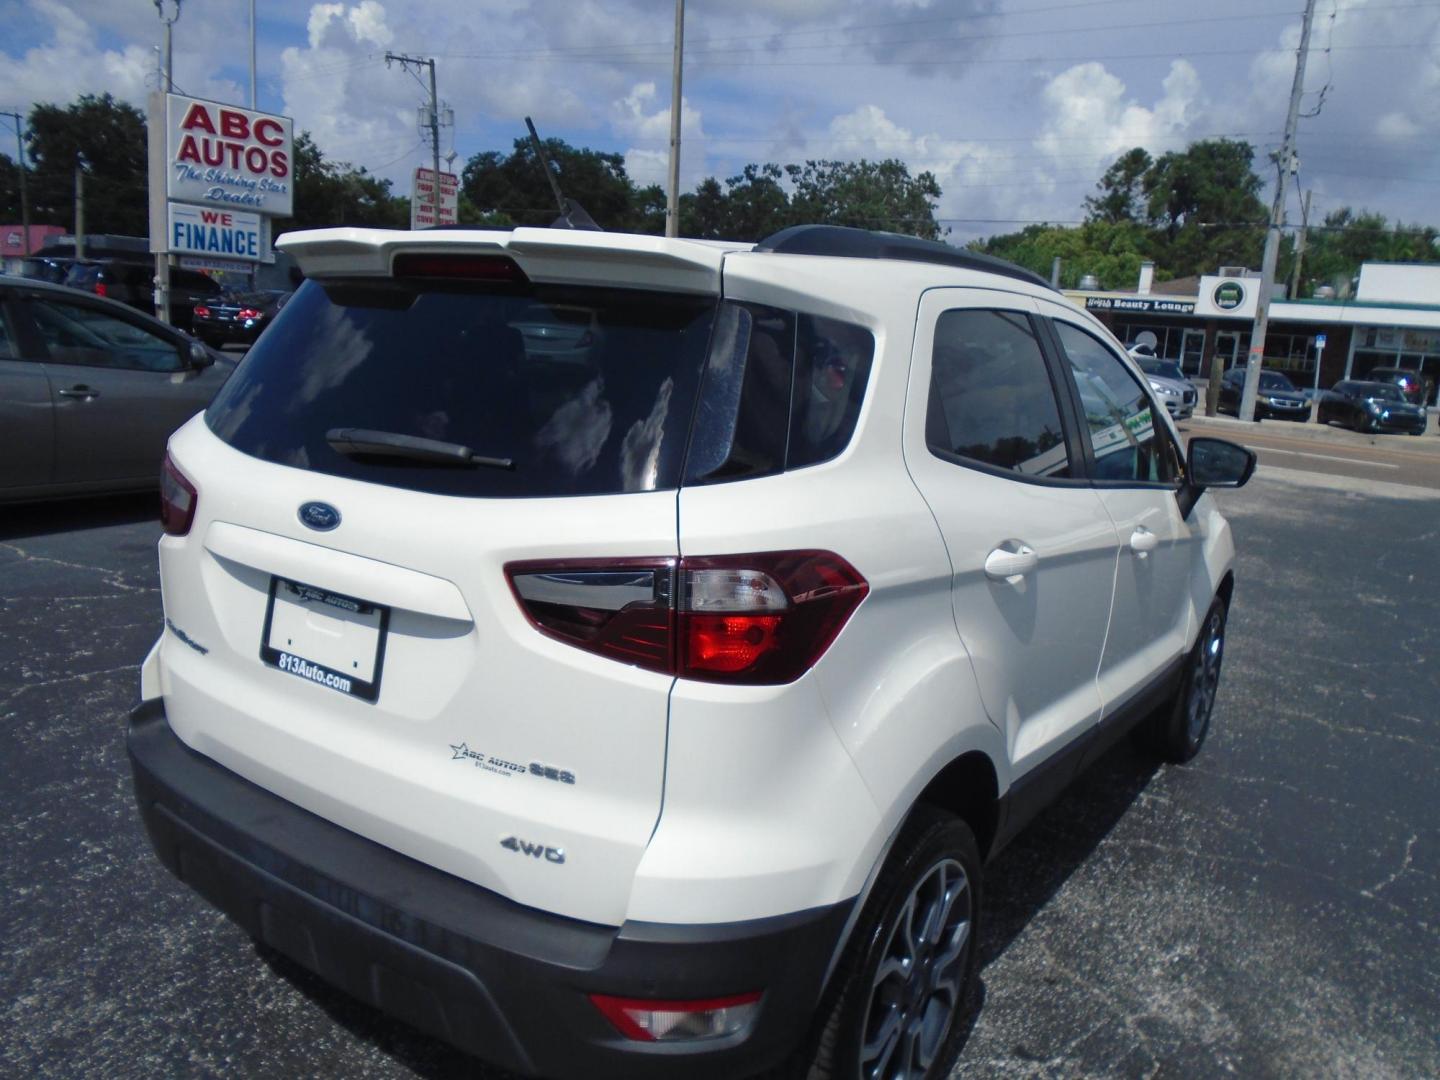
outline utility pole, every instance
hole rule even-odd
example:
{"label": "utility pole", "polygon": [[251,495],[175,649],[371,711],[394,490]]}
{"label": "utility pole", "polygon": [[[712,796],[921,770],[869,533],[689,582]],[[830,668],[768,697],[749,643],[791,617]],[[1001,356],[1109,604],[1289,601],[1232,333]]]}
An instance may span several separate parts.
{"label": "utility pole", "polygon": [[17,165],[19,173],[19,186],[22,215],[23,254],[30,255],[30,223],[27,182],[27,173],[22,128],[23,120],[20,112],[0,113],[0,115],[9,115],[15,121],[17,144]]}
{"label": "utility pole", "polygon": [[[171,300],[171,257],[168,253],[168,242],[155,254],[156,316],[167,324],[172,321]],[[172,27],[181,15],[181,0],[171,0],[174,7],[173,15],[167,18],[164,0],[154,0],[154,5],[164,26],[162,86],[167,94],[174,92],[173,76]],[[152,221],[151,228],[166,228],[166,225]],[[149,137],[156,138],[161,137],[161,133],[152,131]]]}
{"label": "utility pole", "polygon": [[1253,420],[1263,358],[1271,293],[1275,277],[1281,228],[1284,212],[1287,174],[1295,168],[1295,138],[1315,5],[1315,0],[1307,0],[1304,13],[1283,141],[1279,157],[1275,196],[1263,256],[1260,287],[1248,356],[1239,418],[1248,421]]}
{"label": "utility pole", "polygon": [[85,237],[84,214],[84,192],[83,188],[84,166],[83,156],[77,155],[74,170],[74,224],[75,258],[82,261],[85,256],[84,245]]}
{"label": "utility pole", "polygon": [[434,59],[425,59],[387,52],[385,58],[388,67],[393,62],[399,62],[405,70],[409,71],[409,65],[428,68],[430,104],[427,116],[432,146],[432,162],[433,176],[431,194],[434,226],[439,226],[441,219],[441,184],[439,162],[439,141],[440,117],[437,93],[435,63]]}
{"label": "utility pole", "polygon": [[1308,222],[1311,207],[1312,191],[1306,191],[1302,206],[1302,221],[1297,240],[1294,264],[1289,292],[1289,300],[1298,299],[1300,286],[1302,263],[1307,242]]}
{"label": "utility pole", "polygon": [[665,236],[678,238],[679,228],[679,176],[682,114],[683,110],[682,84],[684,15],[684,0],[676,0],[670,135],[668,188]]}

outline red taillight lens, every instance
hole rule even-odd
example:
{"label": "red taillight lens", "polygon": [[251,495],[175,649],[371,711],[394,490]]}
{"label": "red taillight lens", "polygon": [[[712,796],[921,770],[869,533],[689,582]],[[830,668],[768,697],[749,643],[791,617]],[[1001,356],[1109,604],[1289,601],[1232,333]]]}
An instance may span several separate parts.
{"label": "red taillight lens", "polygon": [[825,551],[795,551],[678,559],[586,560],[563,563],[531,562],[509,564],[505,569],[522,608],[541,632],[581,648],[645,668],[696,680],[748,684],[783,684],[797,679],[823,655],[869,590],[866,582],[842,557]]}
{"label": "red taillight lens", "polygon": [[197,304],[192,311],[196,317],[207,318],[211,316],[211,311],[207,306]]}
{"label": "red taillight lens", "polygon": [[685,1001],[633,999],[591,993],[590,999],[599,1011],[628,1039],[646,1042],[678,1042],[735,1035],[747,1029],[757,1012],[762,994],[757,992],[725,997]]}
{"label": "red taillight lens", "polygon": [[102,282],[97,282],[94,286],[94,293],[99,296],[104,297],[108,297],[108,287],[106,283]]}
{"label": "red taillight lens", "polygon": [[400,253],[393,258],[392,271],[395,277],[432,277],[455,278],[506,283],[526,283],[528,279],[522,269],[510,258],[503,256],[437,254],[427,253]]}
{"label": "red taillight lens", "polygon": [[243,308],[237,314],[238,319],[247,320],[259,318],[262,314],[259,310],[251,308]]}
{"label": "red taillight lens", "polygon": [[194,486],[177,468],[167,453],[163,462],[160,482],[161,504],[161,522],[166,533],[175,536],[182,536],[188,533],[193,522],[199,497]]}

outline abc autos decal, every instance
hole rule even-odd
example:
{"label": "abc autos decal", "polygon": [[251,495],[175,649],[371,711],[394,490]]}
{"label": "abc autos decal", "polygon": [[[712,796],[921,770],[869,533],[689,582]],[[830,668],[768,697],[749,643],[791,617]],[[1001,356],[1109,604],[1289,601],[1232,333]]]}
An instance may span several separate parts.
{"label": "abc autos decal", "polygon": [[293,124],[289,118],[269,115],[222,104],[170,94],[165,101],[167,196],[171,200],[271,216],[289,216],[293,209]]}

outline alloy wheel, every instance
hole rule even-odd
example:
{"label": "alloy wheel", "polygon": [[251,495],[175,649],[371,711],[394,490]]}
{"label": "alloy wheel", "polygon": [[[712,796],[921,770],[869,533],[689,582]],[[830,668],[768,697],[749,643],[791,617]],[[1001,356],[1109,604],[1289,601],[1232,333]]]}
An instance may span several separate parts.
{"label": "alloy wheel", "polygon": [[873,980],[860,1049],[860,1074],[867,1080],[921,1080],[938,1057],[950,1033],[963,993],[973,921],[973,894],[963,865],[948,857],[934,864],[918,881],[886,930],[887,942]]}
{"label": "alloy wheel", "polygon": [[1198,742],[1203,736],[1207,727],[1218,687],[1224,644],[1225,610],[1217,606],[1208,617],[1200,643],[1193,661],[1188,698],[1186,704],[1187,735],[1191,742]]}

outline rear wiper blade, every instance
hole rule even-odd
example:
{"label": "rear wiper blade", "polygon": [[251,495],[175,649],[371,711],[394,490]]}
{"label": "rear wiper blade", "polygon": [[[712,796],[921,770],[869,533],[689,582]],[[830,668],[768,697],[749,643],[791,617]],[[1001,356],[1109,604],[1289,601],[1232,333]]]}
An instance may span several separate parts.
{"label": "rear wiper blade", "polygon": [[513,459],[476,455],[470,446],[398,433],[358,428],[334,428],[326,432],[326,441],[341,454],[393,457],[419,462],[466,467],[514,468]]}

